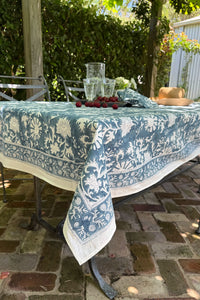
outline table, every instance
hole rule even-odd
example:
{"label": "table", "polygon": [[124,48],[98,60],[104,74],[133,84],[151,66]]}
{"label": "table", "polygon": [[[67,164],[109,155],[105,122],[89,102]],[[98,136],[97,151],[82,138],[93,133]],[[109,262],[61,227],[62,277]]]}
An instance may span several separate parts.
{"label": "table", "polygon": [[86,262],[103,248],[111,240],[116,228],[112,198],[133,194],[145,189],[158,181],[181,165],[200,154],[200,104],[197,103],[187,107],[164,107],[158,106],[151,109],[128,107],[120,107],[117,111],[110,108],[93,108],[85,107],[77,108],[74,103],[56,102],[14,102],[0,102],[0,160],[5,167],[11,168],[30,173],[58,187],[75,192],[64,224],[63,231],[66,240],[79,264]]}

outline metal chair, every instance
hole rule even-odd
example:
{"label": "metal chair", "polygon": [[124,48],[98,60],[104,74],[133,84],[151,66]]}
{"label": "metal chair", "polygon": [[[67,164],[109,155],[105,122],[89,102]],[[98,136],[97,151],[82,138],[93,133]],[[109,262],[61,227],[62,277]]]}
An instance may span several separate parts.
{"label": "metal chair", "polygon": [[[43,76],[33,77],[12,76],[0,75],[0,100],[17,101],[22,101],[20,100],[29,101],[43,101],[41,100],[51,101],[49,90],[47,83],[44,77]],[[0,168],[1,176],[3,191],[3,202],[7,202],[6,196],[5,179],[3,165],[1,161],[0,163]],[[23,91],[23,95],[22,94]]]}
{"label": "metal chair", "polygon": [[83,82],[81,81],[70,80],[66,80],[61,76],[59,74],[58,79],[58,81],[63,84],[67,101],[68,103],[71,99],[73,102],[73,100],[77,101],[81,100],[85,100],[85,95],[84,91]]}
{"label": "metal chair", "polygon": [[[12,76],[0,75],[0,89],[4,91],[4,92],[0,91],[0,97],[5,100],[14,101],[24,100],[22,99],[16,99],[17,95],[16,91],[19,90],[24,90],[29,91],[29,96],[27,97],[28,92],[25,96],[25,101],[29,101],[42,100],[42,98],[46,93],[46,97],[48,101],[51,101],[48,86],[44,77],[42,76],[34,77],[30,77]],[[17,82],[20,81],[24,82],[24,84],[14,83]],[[38,84],[33,84],[33,82],[35,82]],[[11,91],[10,94],[9,93],[8,95],[9,91]]]}

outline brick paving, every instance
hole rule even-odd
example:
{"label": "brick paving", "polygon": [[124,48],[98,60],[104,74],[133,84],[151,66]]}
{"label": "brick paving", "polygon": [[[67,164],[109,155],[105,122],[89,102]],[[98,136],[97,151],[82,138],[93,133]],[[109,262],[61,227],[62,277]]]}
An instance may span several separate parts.
{"label": "brick paving", "polygon": [[[200,216],[200,194],[198,193],[200,180],[200,169],[197,165],[195,168],[166,182],[128,202],[124,203],[115,209],[115,213],[117,225],[117,230],[109,244],[97,255],[96,260],[100,272],[106,281],[119,291],[116,300],[142,300],[185,300],[200,299],[200,236],[195,235],[194,231],[197,227],[197,221]],[[35,208],[32,180],[6,181],[8,203],[2,203],[2,187],[0,192],[0,300],[40,300],[103,300],[107,299],[98,287],[89,271],[88,265],[79,266],[67,245],[54,234],[47,232],[44,228],[40,228],[36,231],[28,231],[25,227],[29,222]],[[56,225],[65,215],[70,203],[73,193],[62,190],[46,184],[43,191],[42,215],[51,225]],[[29,180],[31,176],[9,169],[5,169],[5,177],[14,179],[26,176]]]}

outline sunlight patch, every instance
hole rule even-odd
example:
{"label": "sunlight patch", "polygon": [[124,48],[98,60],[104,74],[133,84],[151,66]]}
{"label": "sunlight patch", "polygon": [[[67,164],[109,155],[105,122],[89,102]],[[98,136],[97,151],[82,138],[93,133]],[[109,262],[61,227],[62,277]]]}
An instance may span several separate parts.
{"label": "sunlight patch", "polygon": [[199,300],[200,298],[200,294],[196,291],[192,289],[187,289],[187,291],[188,295],[194,298],[195,299]]}
{"label": "sunlight patch", "polygon": [[130,286],[129,288],[128,286],[128,292],[134,294],[138,294],[139,293],[138,289],[137,289],[134,287]]}

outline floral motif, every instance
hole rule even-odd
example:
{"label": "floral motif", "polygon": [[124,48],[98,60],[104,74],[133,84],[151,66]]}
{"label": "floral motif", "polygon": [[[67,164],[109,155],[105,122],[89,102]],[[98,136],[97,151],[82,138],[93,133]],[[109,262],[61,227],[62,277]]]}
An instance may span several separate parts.
{"label": "floral motif", "polygon": [[89,177],[85,180],[85,184],[89,186],[90,189],[95,191],[97,193],[99,191],[99,187],[97,179],[95,175],[93,174],[89,175]]}
{"label": "floral motif", "polygon": [[57,126],[57,133],[62,135],[65,139],[67,136],[71,137],[71,130],[70,125],[68,120],[64,119],[59,119],[56,128]]}
{"label": "floral motif", "polygon": [[34,140],[38,140],[40,138],[40,134],[42,129],[41,127],[41,123],[38,118],[34,117],[32,121],[31,120],[30,129],[30,133]]}
{"label": "floral motif", "polygon": [[17,118],[15,117],[11,117],[10,122],[10,129],[17,133],[18,131],[19,133],[19,122]]}
{"label": "floral motif", "polygon": [[51,147],[51,153],[53,154],[57,154],[59,151],[58,143],[54,143],[56,144],[51,144],[50,149]]}
{"label": "floral motif", "polygon": [[28,118],[26,115],[23,115],[22,117],[22,121],[26,127],[27,124]]}
{"label": "floral motif", "polygon": [[0,105],[3,112],[0,117],[2,126],[0,133],[0,152],[9,160],[26,163],[37,170],[37,166],[45,174],[42,178],[53,184],[55,177],[60,187],[75,191],[71,205],[68,212],[65,230],[65,236],[71,236],[67,241],[75,240],[76,247],[71,246],[73,251],[83,245],[92,251],[95,244],[94,240],[98,235],[103,239],[105,231],[111,232],[110,228],[113,224],[114,213],[111,194],[119,197],[130,193],[134,189],[138,191],[145,187],[149,181],[152,185],[155,175],[163,176],[163,169],[173,170],[175,162],[187,161],[200,147],[200,104],[195,104],[191,107],[178,108],[157,106],[148,109],[123,107],[113,112],[113,108],[102,109],[89,109],[85,107],[77,108],[71,103],[51,103],[39,105],[38,103],[27,103],[1,102]]}

